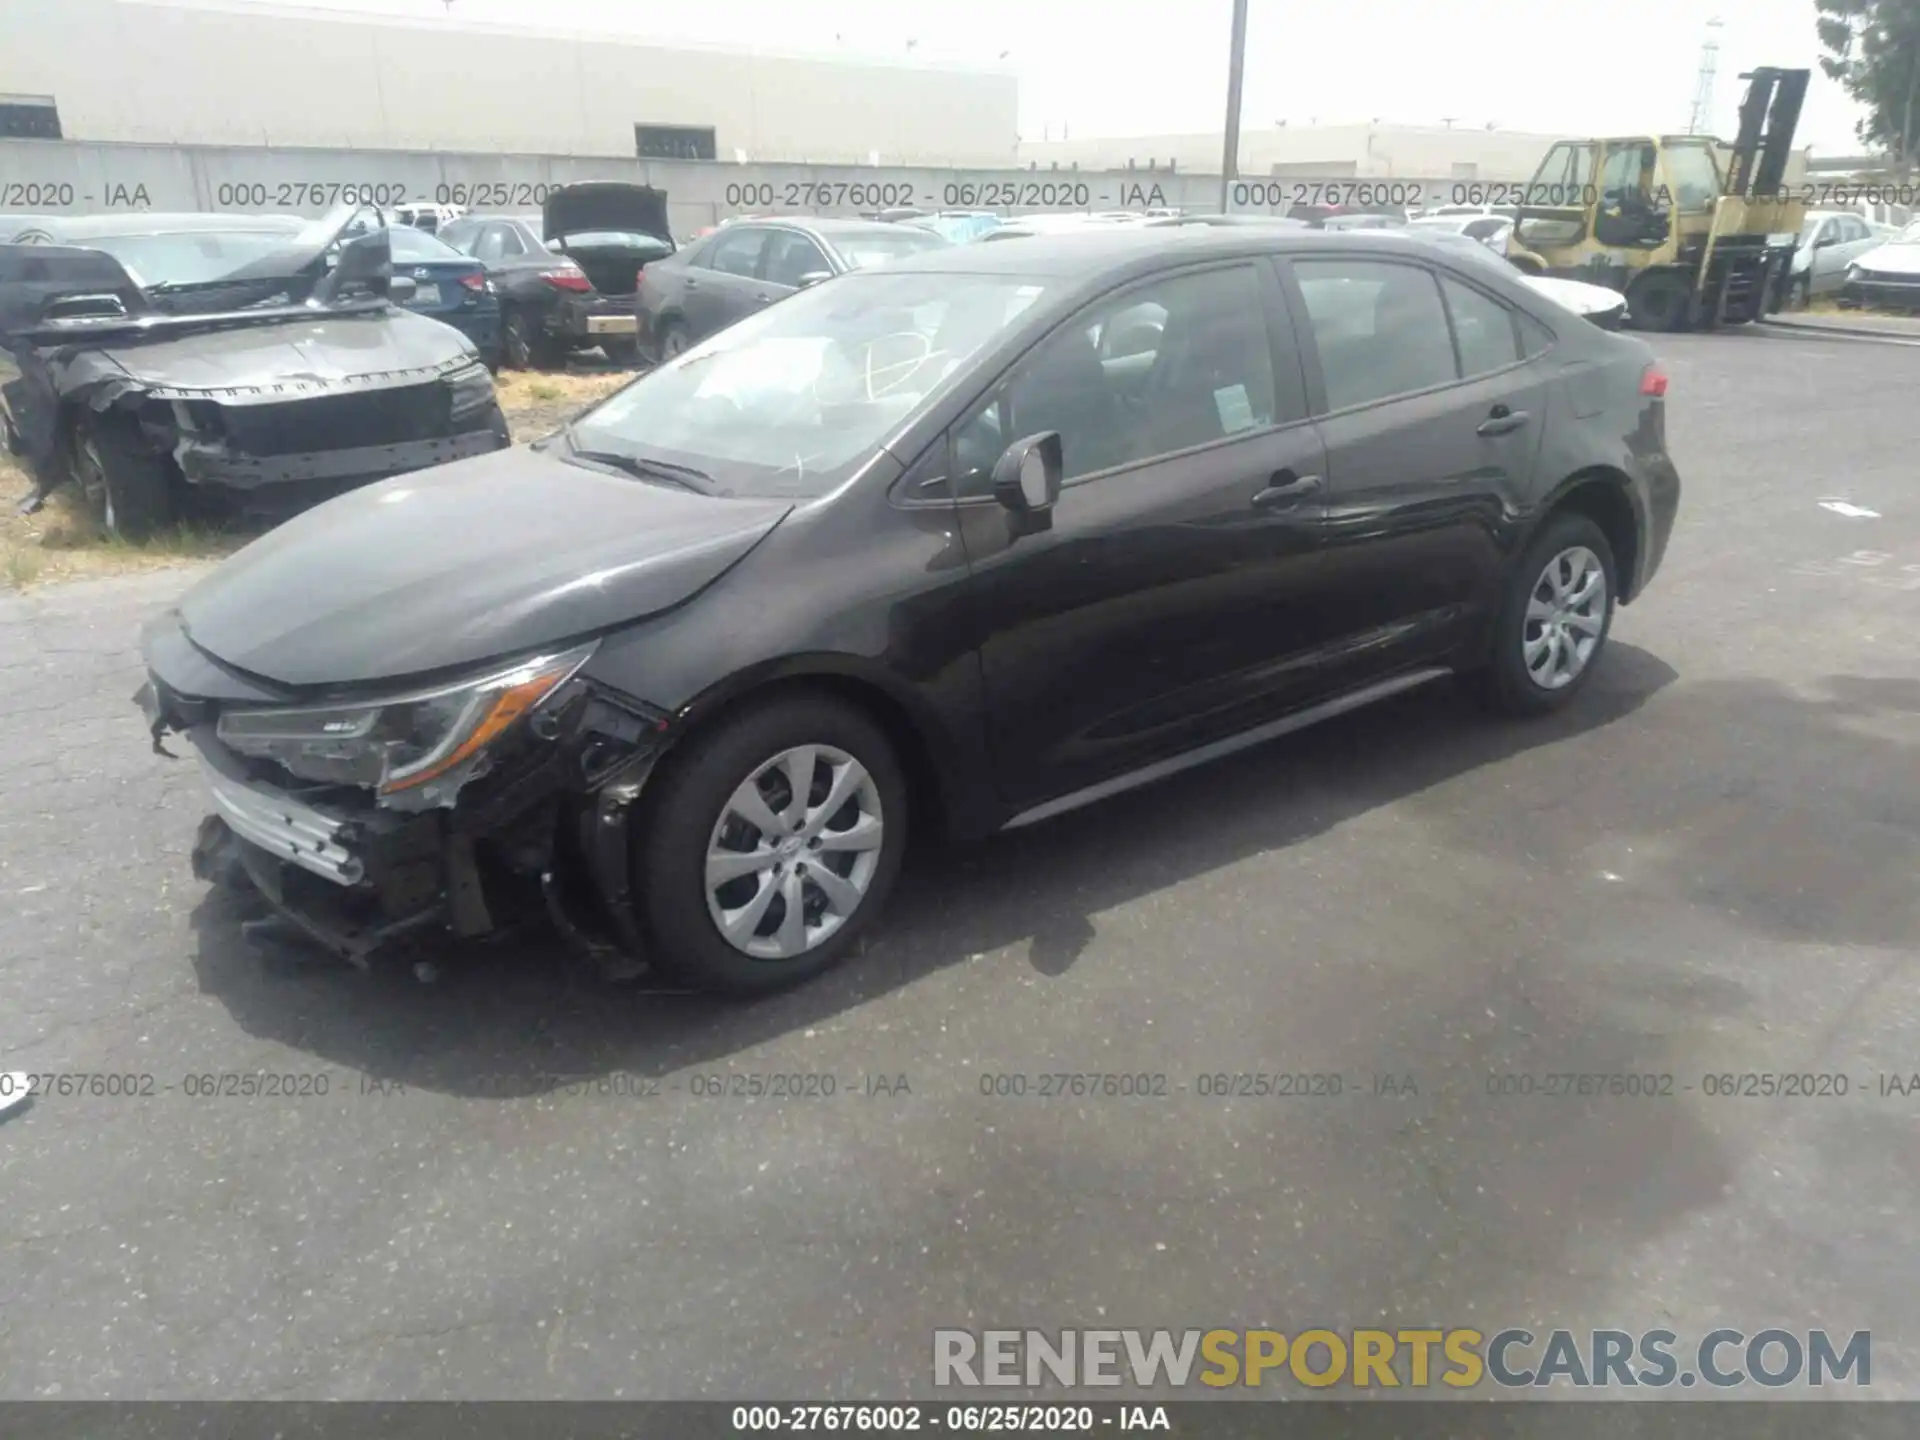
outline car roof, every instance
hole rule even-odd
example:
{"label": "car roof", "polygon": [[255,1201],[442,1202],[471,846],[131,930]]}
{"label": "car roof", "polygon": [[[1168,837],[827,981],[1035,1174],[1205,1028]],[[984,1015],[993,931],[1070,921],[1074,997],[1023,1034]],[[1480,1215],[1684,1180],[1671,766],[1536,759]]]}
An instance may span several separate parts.
{"label": "car roof", "polygon": [[34,229],[58,238],[75,240],[106,237],[192,233],[215,231],[295,234],[313,222],[292,214],[123,212],[73,217],[57,216],[24,217],[29,221],[19,230]]}
{"label": "car roof", "polygon": [[[1295,252],[1337,252],[1382,258],[1394,255],[1444,256],[1448,249],[1414,232],[1396,229],[1337,232],[1274,226],[1197,226],[1158,228],[1128,226],[1049,235],[1021,236],[1004,243],[950,247],[917,253],[890,262],[885,273],[910,271],[1019,276],[1041,279],[1065,277],[1082,282],[1073,288],[1100,289],[1161,267],[1170,258],[1189,262]],[[1477,242],[1469,242],[1477,250],[1492,256]]]}

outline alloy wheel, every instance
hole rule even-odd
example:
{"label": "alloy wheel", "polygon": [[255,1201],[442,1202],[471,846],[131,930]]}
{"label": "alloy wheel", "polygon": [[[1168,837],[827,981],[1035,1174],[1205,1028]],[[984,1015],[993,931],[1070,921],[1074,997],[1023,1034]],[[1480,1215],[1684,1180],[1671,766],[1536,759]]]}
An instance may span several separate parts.
{"label": "alloy wheel", "polygon": [[663,358],[669,360],[677,357],[689,348],[686,332],[677,325],[669,328],[663,337],[662,344]]}
{"label": "alloy wheel", "polygon": [[1609,595],[1605,571],[1596,553],[1583,546],[1572,546],[1552,556],[1529,592],[1521,636],[1523,664],[1530,679],[1544,690],[1559,690],[1571,684],[1584,671],[1602,639],[1608,615]]}
{"label": "alloy wheel", "polygon": [[789,748],[762,763],[732,792],[712,830],[705,859],[704,878],[709,915],[721,935],[733,948],[758,960],[792,960],[824,944],[850,919],[866,897],[879,866],[885,835],[879,789],[866,767],[845,751],[824,744]]}

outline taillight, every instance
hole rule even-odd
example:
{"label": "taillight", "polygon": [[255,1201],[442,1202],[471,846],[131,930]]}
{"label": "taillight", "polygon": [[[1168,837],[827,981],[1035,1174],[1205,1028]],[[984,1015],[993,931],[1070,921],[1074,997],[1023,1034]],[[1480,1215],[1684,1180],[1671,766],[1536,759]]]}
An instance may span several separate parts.
{"label": "taillight", "polygon": [[1668,388],[1668,376],[1659,363],[1648,365],[1641,378],[1639,393],[1643,396],[1655,398],[1665,398]]}
{"label": "taillight", "polygon": [[541,272],[542,277],[547,283],[555,288],[572,292],[588,292],[592,287],[584,273],[576,268],[562,268]]}
{"label": "taillight", "polygon": [[472,273],[459,276],[459,282],[463,287],[476,292],[484,292],[487,283],[484,273]]}

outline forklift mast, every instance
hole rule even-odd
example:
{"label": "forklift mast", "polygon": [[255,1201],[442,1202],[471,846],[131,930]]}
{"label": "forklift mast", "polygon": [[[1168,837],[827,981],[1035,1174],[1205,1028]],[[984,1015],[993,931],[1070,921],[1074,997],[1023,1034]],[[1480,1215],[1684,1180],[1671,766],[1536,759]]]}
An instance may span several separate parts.
{"label": "forklift mast", "polygon": [[1750,82],[1740,109],[1739,130],[1734,146],[1723,193],[1737,197],[1771,197],[1781,191],[1810,75],[1809,70],[1760,67],[1739,77]]}

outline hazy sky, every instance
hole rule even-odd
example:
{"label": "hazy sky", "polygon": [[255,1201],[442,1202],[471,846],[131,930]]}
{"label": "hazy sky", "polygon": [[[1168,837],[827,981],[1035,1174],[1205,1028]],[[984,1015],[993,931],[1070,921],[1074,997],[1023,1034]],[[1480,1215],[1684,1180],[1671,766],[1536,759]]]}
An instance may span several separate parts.
{"label": "hazy sky", "polygon": [[[1448,5],[1429,0],[1250,0],[1244,123],[1440,122],[1521,130],[1600,134],[1685,128],[1708,20],[1722,18],[1714,129],[1731,137],[1744,69],[1767,63],[1816,69],[1798,140],[1826,153],[1854,153],[1856,109],[1836,85],[1818,73],[1813,0],[1608,0],[1598,8],[1536,0],[1476,0]],[[1020,76],[1022,138],[1139,134],[1217,130],[1222,126],[1231,0],[1090,4],[1080,0],[703,0],[663,6],[620,0],[376,0],[306,0],[308,6],[528,25],[778,49],[1006,67]]]}

